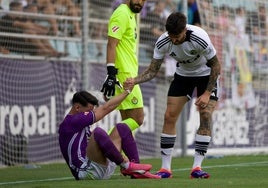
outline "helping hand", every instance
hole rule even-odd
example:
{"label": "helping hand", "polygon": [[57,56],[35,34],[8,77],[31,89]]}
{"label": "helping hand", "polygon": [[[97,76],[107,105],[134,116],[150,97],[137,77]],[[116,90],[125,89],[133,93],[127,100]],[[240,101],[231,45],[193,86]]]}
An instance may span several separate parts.
{"label": "helping hand", "polygon": [[133,89],[135,84],[134,83],[134,79],[132,78],[127,78],[123,84],[124,89],[127,91],[131,92]]}

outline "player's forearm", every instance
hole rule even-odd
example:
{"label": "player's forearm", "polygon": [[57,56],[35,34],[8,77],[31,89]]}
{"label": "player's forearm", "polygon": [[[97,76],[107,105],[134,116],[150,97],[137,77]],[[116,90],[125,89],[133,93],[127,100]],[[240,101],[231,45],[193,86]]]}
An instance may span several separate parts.
{"label": "player's forearm", "polygon": [[115,65],[115,63],[116,51],[112,49],[107,48],[107,51],[106,64],[111,64],[111,63]]}
{"label": "player's forearm", "polygon": [[116,47],[119,41],[117,39],[110,37],[108,37],[107,50],[106,63],[115,63],[116,55]]}
{"label": "player's forearm", "polygon": [[150,66],[141,74],[138,76],[134,78],[134,82],[135,84],[139,84],[150,80],[154,78],[158,72],[160,68],[163,61],[164,60],[160,60],[152,59]]}
{"label": "player's forearm", "polygon": [[118,107],[121,102],[126,98],[129,93],[129,92],[130,91],[126,90],[124,91],[119,95],[113,97],[104,104],[99,107],[94,111],[95,113],[96,122],[100,120],[105,117],[105,116],[111,112],[117,108],[115,107]]}
{"label": "player's forearm", "polygon": [[109,111],[108,113],[116,109],[123,100],[127,97],[130,92],[129,90],[127,90],[123,91],[120,95],[117,95],[113,97],[107,102],[103,105],[104,109],[105,107],[107,111]]}
{"label": "player's forearm", "polygon": [[214,89],[215,85],[220,74],[221,68],[221,66],[218,60],[217,56],[215,56],[207,63],[209,63],[208,65],[209,67],[210,65],[211,71],[208,83],[207,88],[206,90],[210,92]]}

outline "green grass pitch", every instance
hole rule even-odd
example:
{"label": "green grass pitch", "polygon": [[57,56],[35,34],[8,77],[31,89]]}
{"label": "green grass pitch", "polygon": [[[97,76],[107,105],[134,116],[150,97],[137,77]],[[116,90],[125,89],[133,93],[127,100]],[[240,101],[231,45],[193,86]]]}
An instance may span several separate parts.
{"label": "green grass pitch", "polygon": [[[0,188],[71,188],[152,188],[231,188],[263,188],[268,187],[268,155],[250,155],[246,156],[225,156],[221,158],[216,158],[206,159],[203,163],[203,169],[211,174],[210,179],[190,179],[189,176],[190,170],[192,163],[192,157],[174,157],[172,162],[173,170],[173,179],[161,179],[157,180],[149,179],[131,179],[128,177],[121,176],[118,169],[111,179],[107,180],[89,180],[77,181],[73,179],[67,166],[63,163],[49,164],[34,164],[39,168],[27,168],[23,166],[0,168]],[[152,172],[156,172],[159,168],[161,163],[161,158],[155,159],[142,159],[141,162],[146,163],[151,163],[153,166]]]}

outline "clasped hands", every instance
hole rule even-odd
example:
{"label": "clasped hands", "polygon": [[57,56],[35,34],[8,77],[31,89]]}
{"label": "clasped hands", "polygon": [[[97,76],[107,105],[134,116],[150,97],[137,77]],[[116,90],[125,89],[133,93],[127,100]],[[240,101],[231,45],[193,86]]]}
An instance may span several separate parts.
{"label": "clasped hands", "polygon": [[117,77],[108,76],[107,77],[102,87],[101,92],[103,92],[103,94],[106,100],[110,99],[115,93],[115,86],[120,87],[118,88],[126,90],[129,94],[131,92],[135,84],[134,82],[134,78],[127,78],[124,82],[122,87],[121,83],[115,78]]}

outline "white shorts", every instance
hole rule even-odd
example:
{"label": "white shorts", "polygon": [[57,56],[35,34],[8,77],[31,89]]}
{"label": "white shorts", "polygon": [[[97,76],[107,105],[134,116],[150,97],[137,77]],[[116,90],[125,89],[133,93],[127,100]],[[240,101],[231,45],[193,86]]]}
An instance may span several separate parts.
{"label": "white shorts", "polygon": [[105,179],[109,179],[114,172],[117,166],[115,163],[108,160],[108,165],[106,166],[99,164],[93,161],[87,160],[87,162],[86,162],[82,165],[80,169],[85,169],[80,171],[79,170],[78,175],[80,180],[85,179],[91,179],[98,180]]}

